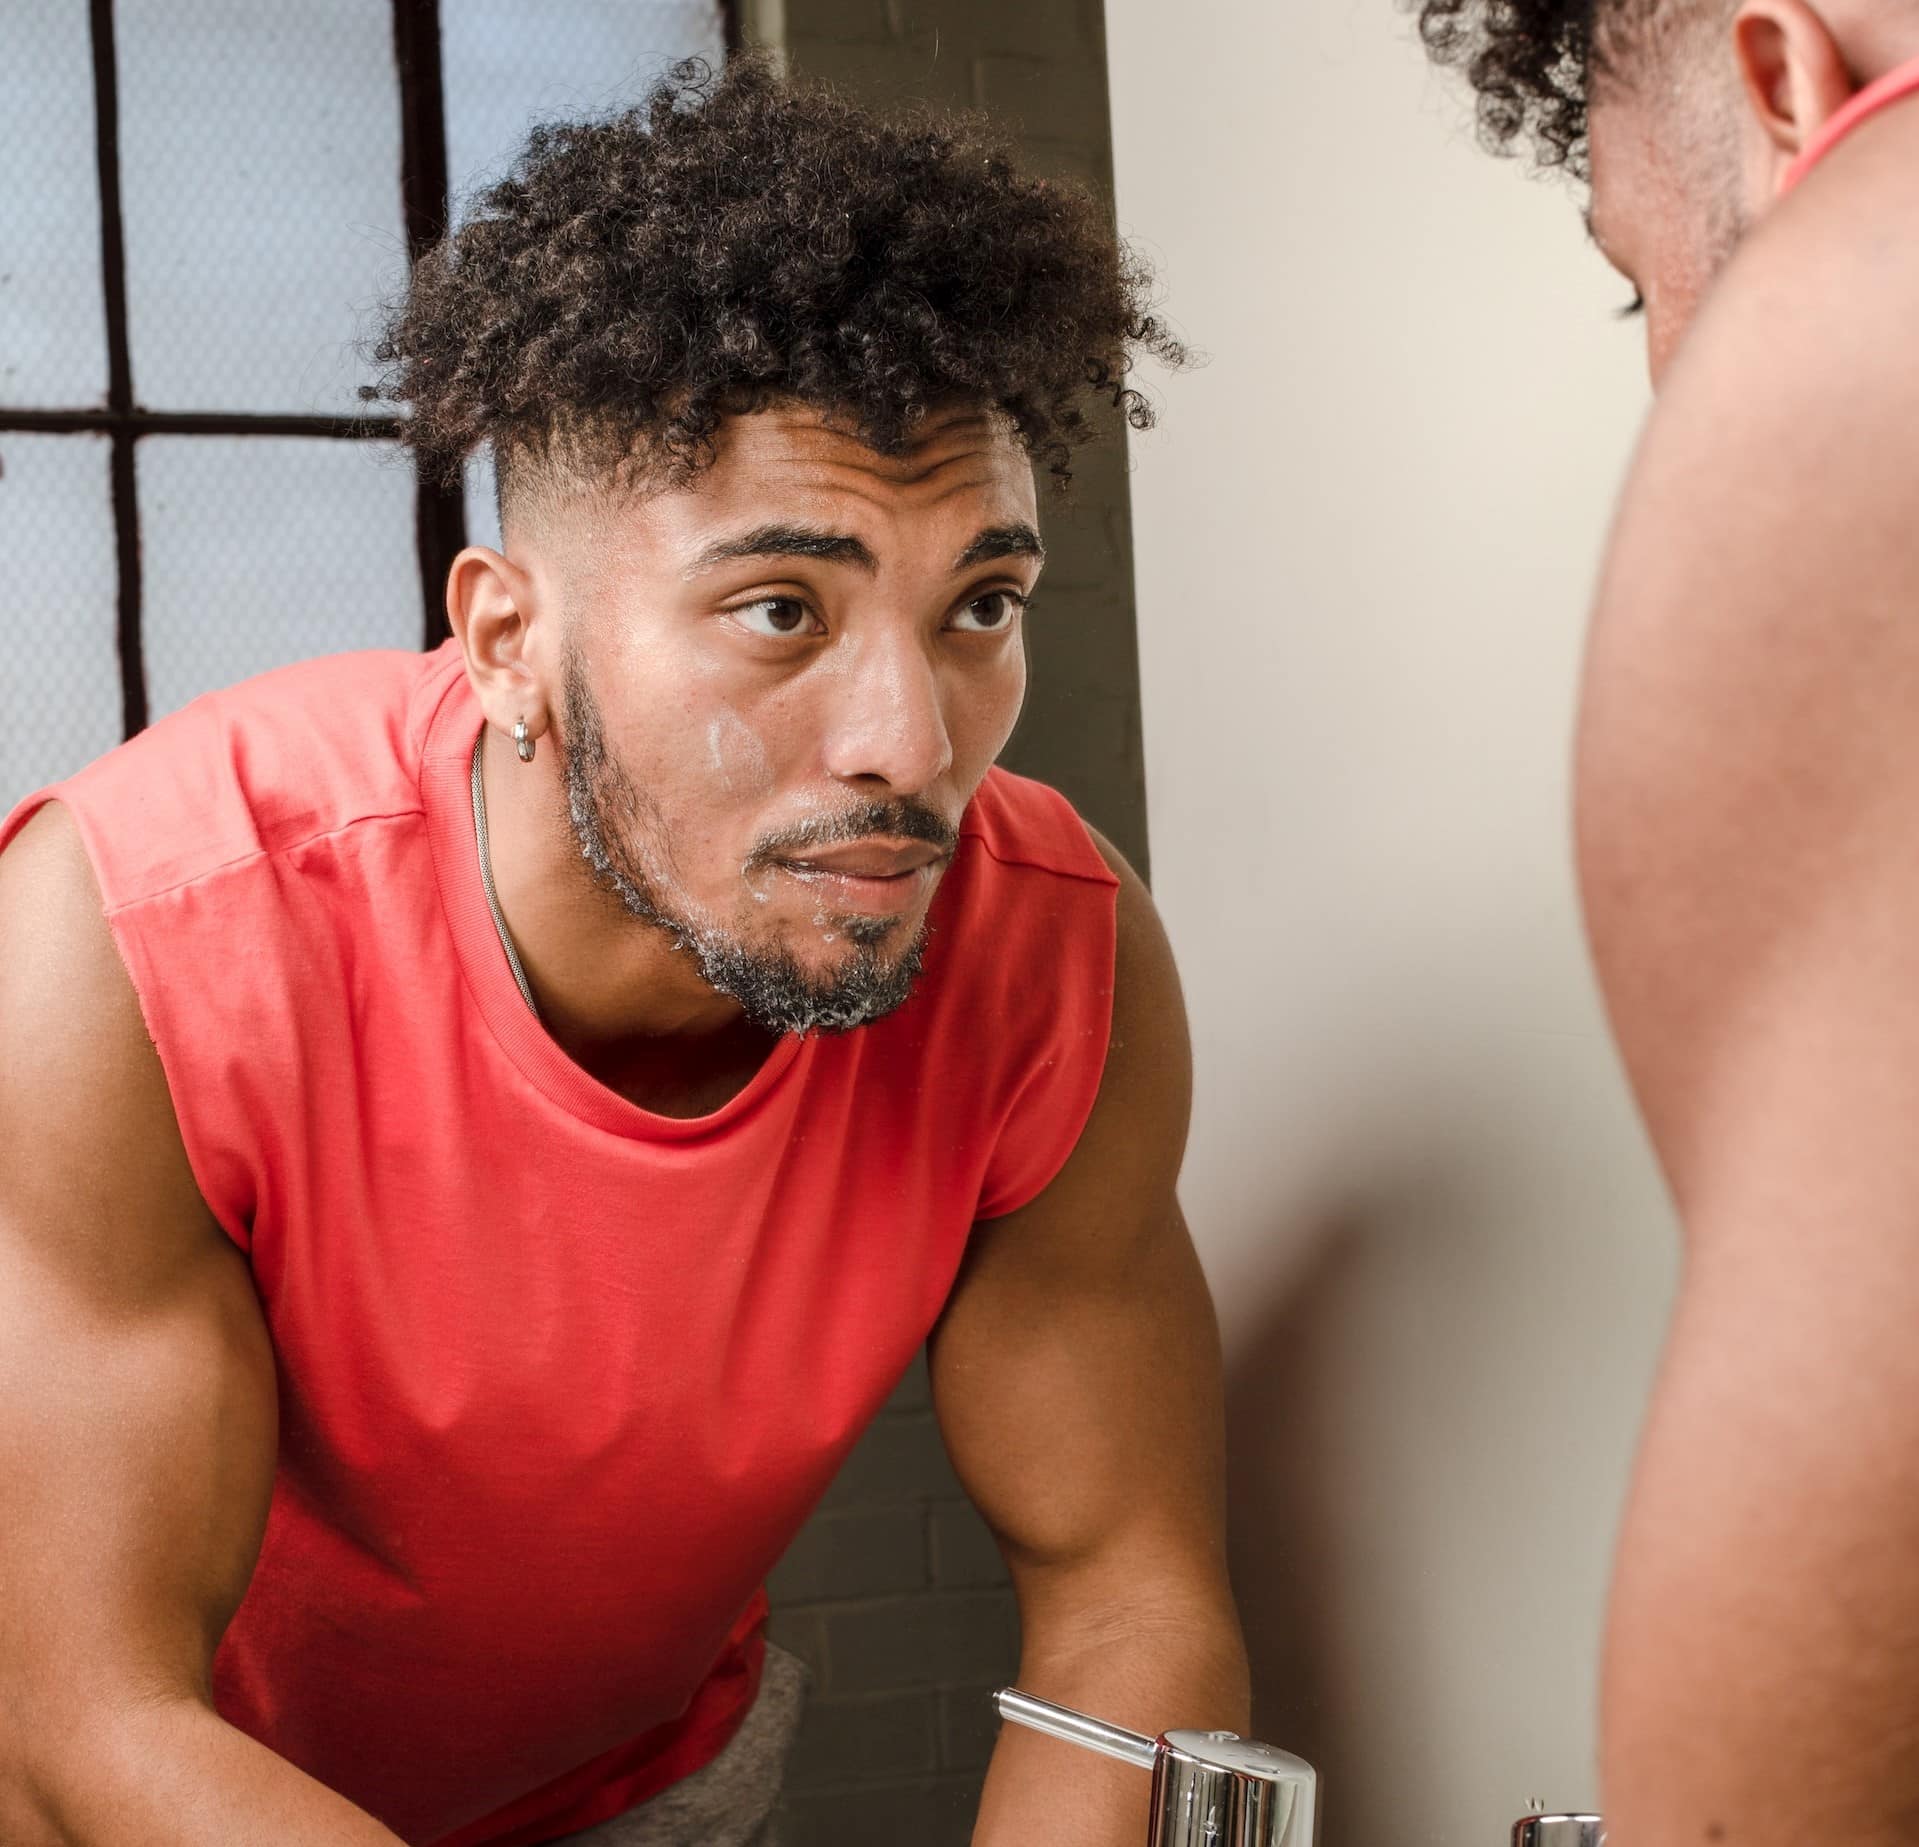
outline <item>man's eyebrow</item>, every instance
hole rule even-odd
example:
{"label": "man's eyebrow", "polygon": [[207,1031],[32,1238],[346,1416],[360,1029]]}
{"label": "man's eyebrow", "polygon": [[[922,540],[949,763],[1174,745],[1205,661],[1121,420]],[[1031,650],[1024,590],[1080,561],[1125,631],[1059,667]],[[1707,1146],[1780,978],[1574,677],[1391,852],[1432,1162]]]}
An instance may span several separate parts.
{"label": "man's eyebrow", "polygon": [[1011,557],[1028,557],[1043,564],[1046,554],[1037,532],[1024,522],[1015,522],[983,530],[957,559],[953,568],[957,574],[984,562]]}
{"label": "man's eyebrow", "polygon": [[767,524],[710,545],[698,554],[686,571],[687,578],[697,577],[721,564],[745,559],[795,557],[849,564],[868,572],[877,570],[877,561],[864,542],[853,536],[796,524]]}

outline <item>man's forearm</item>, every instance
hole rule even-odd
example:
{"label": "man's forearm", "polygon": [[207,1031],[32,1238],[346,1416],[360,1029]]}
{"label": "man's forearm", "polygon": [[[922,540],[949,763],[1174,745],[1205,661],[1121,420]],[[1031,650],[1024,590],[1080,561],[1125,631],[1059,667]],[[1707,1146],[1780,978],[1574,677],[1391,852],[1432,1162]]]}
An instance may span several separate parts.
{"label": "man's forearm", "polygon": [[[1152,1736],[1179,1728],[1247,1730],[1250,1720],[1249,1678],[1243,1642],[1230,1612],[1188,1621],[1101,1624],[1097,1638],[1030,1636],[1021,1660],[1019,1685],[1032,1694]],[[993,1755],[972,1844],[978,1847],[1140,1847],[1146,1837],[1150,1789],[1148,1773],[1014,1725],[1006,1725]]]}
{"label": "man's forearm", "polygon": [[272,1842],[277,1847],[399,1847],[399,1838],[354,1805],[230,1725],[205,1705],[184,1699],[124,1707],[67,1725],[57,1749],[25,1753],[4,1772],[4,1799],[0,1799],[0,1834],[11,1847],[225,1847],[238,1842]]}

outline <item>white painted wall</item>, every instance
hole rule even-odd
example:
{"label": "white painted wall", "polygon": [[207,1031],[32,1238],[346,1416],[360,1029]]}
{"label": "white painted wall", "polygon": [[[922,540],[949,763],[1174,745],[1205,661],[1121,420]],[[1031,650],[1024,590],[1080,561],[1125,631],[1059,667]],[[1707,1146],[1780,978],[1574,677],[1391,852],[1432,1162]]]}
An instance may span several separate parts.
{"label": "white painted wall", "polygon": [[1120,223],[1161,263],[1171,318],[1211,359],[1203,371],[1155,383],[1163,427],[1135,442],[1135,517],[1154,881],[1185,975],[1198,1045],[1199,1107],[1184,1196],[1222,1309],[1231,1383],[1235,1567],[1255,1651],[1263,1735],[1316,1759],[1326,1778],[1324,1847],[1495,1847],[1532,1796],[1570,1807],[1593,1801],[1594,1680],[1608,1556],[1673,1275],[1671,1218],[1609,1047],[1581,943],[1571,869],[1567,766],[1583,615],[1604,521],[1646,398],[1638,333],[1610,316],[1629,293],[1584,244],[1574,196],[1479,154],[1461,90],[1431,75],[1394,0],[1217,0],[1204,10],[1108,0]]}

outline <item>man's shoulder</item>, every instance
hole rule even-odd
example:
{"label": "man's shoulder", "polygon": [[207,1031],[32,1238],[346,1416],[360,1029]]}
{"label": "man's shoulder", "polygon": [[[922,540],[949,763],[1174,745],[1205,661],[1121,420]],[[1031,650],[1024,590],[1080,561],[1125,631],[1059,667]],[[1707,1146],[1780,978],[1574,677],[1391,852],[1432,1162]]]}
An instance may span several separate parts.
{"label": "man's shoulder", "polygon": [[111,910],[135,903],[352,827],[356,822],[420,811],[419,762],[431,708],[451,681],[446,659],[391,650],[324,657],[276,670],[195,699],[52,789],[76,816]]}
{"label": "man's shoulder", "polygon": [[1711,639],[1714,652],[1841,654],[1862,669],[1866,659],[1846,630],[1889,603],[1907,607],[1919,575],[1919,523],[1913,517],[1915,471],[1919,471],[1919,342],[1912,337],[1919,282],[1919,99],[1866,126],[1770,211],[1733,257],[1684,339],[1650,417],[1614,524],[1595,632],[1631,635],[1656,655]]}
{"label": "man's shoulder", "polygon": [[[1587,650],[1577,775],[1578,852],[1588,934],[1644,1110],[1688,1164],[1710,1144],[1702,1105],[1737,1123],[1723,1102],[1782,1043],[1784,1010],[1866,976],[1885,989],[1880,946],[1919,913],[1919,887],[1906,841],[1919,787],[1911,698],[1919,679],[1919,533],[1914,484],[1919,478],[1919,235],[1919,165],[1895,176],[1887,154],[1919,141],[1919,104],[1909,104],[1839,149],[1766,219],[1726,271],[1667,377],[1617,515]],[[1880,994],[1878,1025],[1895,1018]]]}
{"label": "man's shoulder", "polygon": [[[1655,406],[1650,430],[1689,424],[1720,440],[1730,466],[1763,472],[1771,458],[1739,449],[1745,426],[1781,425],[1794,436],[1793,459],[1808,463],[1827,432],[1873,431],[1919,439],[1903,409],[1919,396],[1919,344],[1911,336],[1913,310],[1919,306],[1919,97],[1895,105],[1844,141],[1767,213],[1743,240],[1704,302]],[[1822,467],[1870,458],[1828,454],[1816,457]]]}

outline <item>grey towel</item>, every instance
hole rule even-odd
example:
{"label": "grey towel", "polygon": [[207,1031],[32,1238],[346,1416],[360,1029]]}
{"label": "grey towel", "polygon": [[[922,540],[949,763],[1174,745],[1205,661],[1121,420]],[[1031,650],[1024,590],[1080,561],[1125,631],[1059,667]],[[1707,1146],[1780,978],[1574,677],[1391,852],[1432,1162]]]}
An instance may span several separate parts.
{"label": "grey towel", "polygon": [[796,1735],[810,1675],[800,1659],[769,1644],[758,1698],[732,1740],[709,1764],[642,1805],[597,1826],[563,1837],[567,1847],[778,1847],[772,1820],[788,1757]]}

